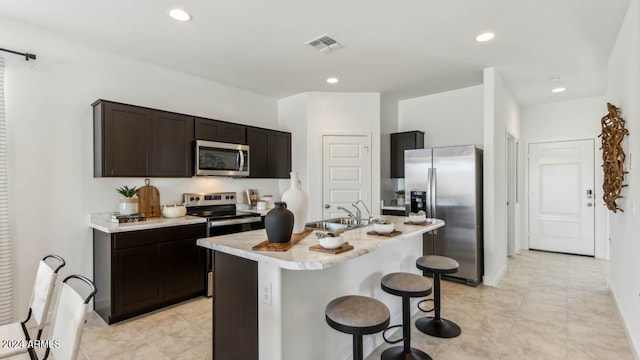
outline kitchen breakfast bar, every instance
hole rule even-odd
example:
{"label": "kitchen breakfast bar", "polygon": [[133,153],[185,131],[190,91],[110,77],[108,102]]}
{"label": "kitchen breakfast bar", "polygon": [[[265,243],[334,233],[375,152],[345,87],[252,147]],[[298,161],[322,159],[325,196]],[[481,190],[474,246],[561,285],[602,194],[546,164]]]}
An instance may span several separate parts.
{"label": "kitchen breakfast bar", "polygon": [[[385,274],[400,271],[420,274],[415,265],[415,260],[423,254],[422,234],[444,226],[443,220],[427,219],[428,225],[405,224],[409,218],[389,216],[399,234],[392,237],[366,234],[373,230],[372,225],[347,231],[341,234],[354,249],[338,254],[313,251],[308,248],[319,243],[312,233],[285,252],[251,250],[253,246],[267,239],[265,229],[200,239],[196,244],[214,250],[213,360],[241,359],[246,360],[283,360],[304,359],[309,360],[346,359],[351,356],[352,338],[347,334],[341,333],[328,326],[325,320],[325,307],[333,299],[340,296],[357,294],[376,298],[386,304],[390,311],[392,325],[401,323],[401,299],[381,291],[380,280]],[[377,334],[364,337],[364,353],[368,354],[383,343],[382,336]],[[412,305],[412,313],[418,310]]]}

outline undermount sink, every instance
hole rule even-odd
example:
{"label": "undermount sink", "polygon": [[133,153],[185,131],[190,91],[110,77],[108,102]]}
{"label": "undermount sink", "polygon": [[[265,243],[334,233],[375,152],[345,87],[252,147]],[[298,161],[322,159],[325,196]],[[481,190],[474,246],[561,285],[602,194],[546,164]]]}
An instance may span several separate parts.
{"label": "undermount sink", "polygon": [[369,225],[369,220],[361,220],[357,225],[352,218],[348,217],[342,217],[340,218],[336,218],[307,223],[306,222],[305,227],[310,228],[317,230],[332,231],[340,229],[349,230],[364,227]]}

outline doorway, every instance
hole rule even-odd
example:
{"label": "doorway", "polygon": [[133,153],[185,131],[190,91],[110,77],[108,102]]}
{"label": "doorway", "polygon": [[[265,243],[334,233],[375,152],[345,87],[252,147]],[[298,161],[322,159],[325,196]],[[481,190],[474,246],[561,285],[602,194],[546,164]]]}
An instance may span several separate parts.
{"label": "doorway", "polygon": [[506,221],[507,227],[507,245],[508,256],[514,256],[518,249],[516,235],[516,218],[517,194],[517,170],[518,162],[517,158],[518,154],[518,141],[507,131],[506,136],[506,195],[507,217]]}
{"label": "doorway", "polygon": [[370,135],[323,135],[322,142],[322,190],[323,218],[327,219],[347,215],[344,211],[338,209],[338,205],[353,210],[351,205],[361,199],[371,210],[371,171]]}
{"label": "doorway", "polygon": [[594,202],[594,143],[592,139],[529,144],[529,248],[539,250],[594,256]]}

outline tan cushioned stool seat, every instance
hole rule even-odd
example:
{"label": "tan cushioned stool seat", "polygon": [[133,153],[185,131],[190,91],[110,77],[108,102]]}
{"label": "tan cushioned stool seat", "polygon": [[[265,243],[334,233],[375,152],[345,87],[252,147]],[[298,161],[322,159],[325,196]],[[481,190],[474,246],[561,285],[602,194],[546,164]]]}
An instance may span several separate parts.
{"label": "tan cushioned stool seat", "polygon": [[452,273],[457,271],[459,267],[459,263],[455,260],[447,257],[435,255],[426,255],[428,256],[423,256],[417,259],[416,266],[420,269],[427,272]]}
{"label": "tan cushioned stool seat", "polygon": [[389,325],[390,314],[388,309],[385,304],[375,299],[369,297],[356,295],[349,295],[340,297],[333,300],[328,304],[325,311],[327,323],[333,328],[344,333],[355,334],[372,334],[383,330]]}
{"label": "tan cushioned stool seat", "polygon": [[432,286],[430,281],[426,278],[420,275],[411,273],[398,272],[385,275],[381,280],[381,285],[384,291],[394,295],[400,296],[419,297],[428,296],[432,291]]}

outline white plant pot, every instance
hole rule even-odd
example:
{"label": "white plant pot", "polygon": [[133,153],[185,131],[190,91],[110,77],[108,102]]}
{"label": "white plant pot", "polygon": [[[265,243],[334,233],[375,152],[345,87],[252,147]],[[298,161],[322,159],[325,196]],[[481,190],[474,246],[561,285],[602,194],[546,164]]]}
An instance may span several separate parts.
{"label": "white plant pot", "polygon": [[301,188],[301,184],[297,172],[291,172],[291,186],[282,196],[281,200],[287,204],[287,209],[294,214],[294,220],[293,233],[295,234],[302,233],[307,219],[308,207],[308,196]]}
{"label": "white plant pot", "polygon": [[120,200],[119,209],[119,213],[122,215],[128,215],[137,214],[138,212],[138,200],[137,196],[132,198],[121,198]]}
{"label": "white plant pot", "polygon": [[404,195],[400,196],[401,195],[397,196],[397,205],[400,206],[404,206],[405,204],[405,199]]}

